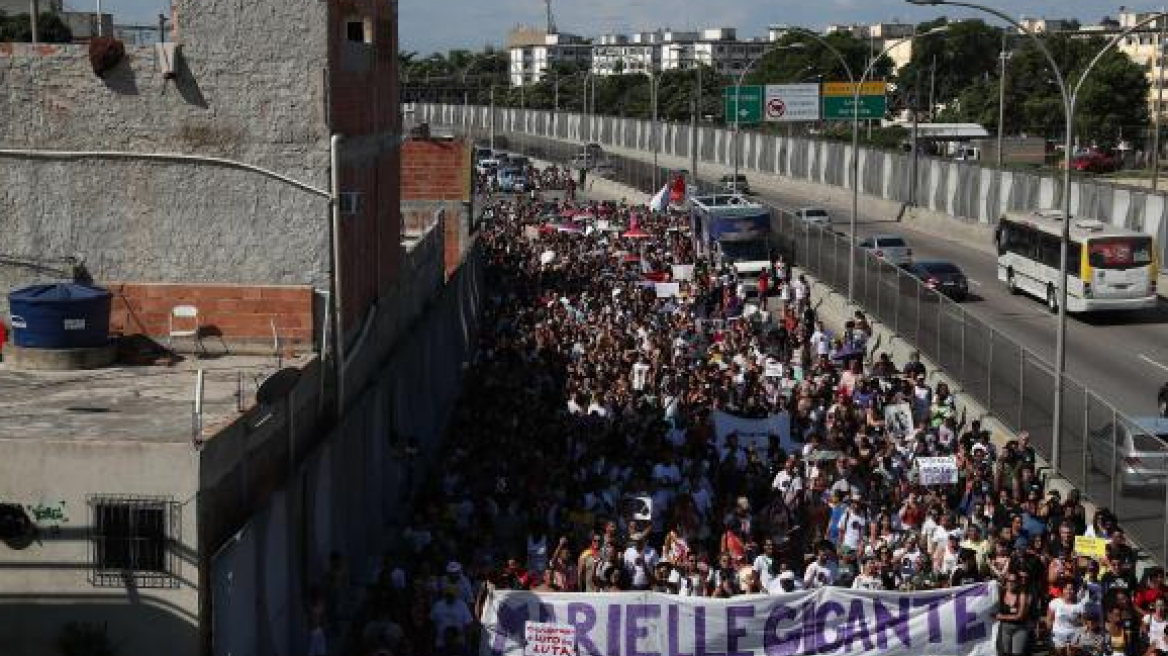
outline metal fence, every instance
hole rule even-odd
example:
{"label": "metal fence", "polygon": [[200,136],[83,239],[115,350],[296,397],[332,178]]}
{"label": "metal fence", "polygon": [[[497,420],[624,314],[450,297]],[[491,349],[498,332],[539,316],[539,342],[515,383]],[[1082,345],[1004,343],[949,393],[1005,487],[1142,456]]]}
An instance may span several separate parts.
{"label": "metal fence", "polygon": [[[905,271],[851,245],[847,236],[797,220],[787,209],[771,206],[776,245],[791,261],[836,290],[847,289],[849,257],[855,261],[855,303],[943,369],[961,386],[955,393],[969,395],[1015,433],[1029,431],[1032,445],[1050,462],[1053,456],[1052,431],[1053,369],[1046,361]],[[1061,435],[1058,474],[1069,480],[1089,500],[1114,512],[1129,535],[1160,563],[1168,563],[1168,522],[1165,518],[1168,496],[1162,473],[1156,481],[1151,473],[1168,467],[1168,448],[1081,383],[1066,376],[1064,380],[1064,420]],[[672,172],[637,160],[608,156],[603,176],[646,193],[655,193]],[[496,145],[564,166],[579,153],[579,146],[521,134],[496,135]],[[1163,455],[1164,464],[1131,458],[1130,447],[1138,451],[1151,450]],[[701,193],[711,191],[711,184],[699,183]],[[483,139],[486,135],[472,130],[470,135]]]}

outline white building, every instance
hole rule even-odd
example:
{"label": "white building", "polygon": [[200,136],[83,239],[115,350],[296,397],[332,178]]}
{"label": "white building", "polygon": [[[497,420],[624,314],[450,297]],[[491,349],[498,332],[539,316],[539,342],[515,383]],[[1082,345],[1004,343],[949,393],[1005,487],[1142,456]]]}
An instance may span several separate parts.
{"label": "white building", "polygon": [[1020,18],[1019,23],[1027,30],[1036,33],[1075,31],[1079,29],[1079,21],[1072,19],[1052,19],[1028,17],[1024,16]]}
{"label": "white building", "polygon": [[510,64],[509,75],[512,86],[523,86],[541,81],[556,64],[563,63],[573,64],[581,69],[588,69],[592,64],[593,45],[584,38],[569,34],[544,34],[542,41],[538,41],[514,45],[510,49]]}
{"label": "white building", "polygon": [[[1118,46],[1119,50],[1128,55],[1136,64],[1145,67],[1150,87],[1148,103],[1150,112],[1158,111],[1163,114],[1168,108],[1168,101],[1157,109],[1157,77],[1161,77],[1161,83],[1168,89],[1168,73],[1165,69],[1165,49],[1168,45],[1161,42],[1159,32],[1162,21],[1152,21],[1135,33],[1124,38]],[[1144,12],[1122,11],[1118,18],[1118,30],[1125,30],[1152,16],[1152,12]]]}

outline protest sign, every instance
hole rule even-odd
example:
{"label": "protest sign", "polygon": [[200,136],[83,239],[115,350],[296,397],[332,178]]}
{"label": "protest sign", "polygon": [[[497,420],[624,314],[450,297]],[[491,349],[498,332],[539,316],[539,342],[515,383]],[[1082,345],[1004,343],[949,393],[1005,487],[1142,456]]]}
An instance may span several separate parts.
{"label": "protest sign", "polygon": [[535,622],[526,622],[525,627],[525,637],[524,656],[576,656],[576,630],[574,626],[562,624]]}
{"label": "protest sign", "polygon": [[628,495],[622,499],[622,514],[626,520],[645,521],[652,521],[652,516],[653,504],[651,496],[644,494]]}
{"label": "protest sign", "polygon": [[767,455],[769,448],[769,436],[773,434],[779,436],[779,444],[788,453],[798,448],[791,438],[790,416],[786,412],[759,419],[742,418],[722,411],[714,411],[713,418],[718,447],[724,446],[727,435],[736,432],[739,446],[745,448],[753,446],[760,454]]}
{"label": "protest sign", "polygon": [[919,481],[921,485],[946,485],[958,483],[958,470],[955,456],[943,456],[939,457],[916,457],[916,463],[919,474]]}
{"label": "protest sign", "polygon": [[1106,538],[1091,537],[1081,535],[1075,537],[1074,544],[1074,552],[1076,555],[1085,556],[1102,561],[1106,556],[1106,548],[1108,541]]}
{"label": "protest sign", "polygon": [[910,405],[906,403],[887,405],[884,410],[885,418],[885,428],[888,433],[895,436],[902,437],[911,433],[913,429],[912,410]]}
{"label": "protest sign", "polygon": [[694,274],[694,265],[672,265],[672,277],[674,281],[692,281]]}
{"label": "protest sign", "polygon": [[480,656],[525,656],[525,625],[537,621],[575,627],[575,645],[580,656],[678,656],[682,654],[733,654],[737,656],[768,656],[803,654],[832,654],[836,656],[995,656],[994,627],[998,596],[997,583],[981,583],[962,587],[904,593],[828,587],[767,596],[760,595],[722,599],[678,596],[646,592],[606,593],[535,593],[527,591],[492,591],[483,611]]}
{"label": "protest sign", "polygon": [[670,298],[680,296],[680,283],[675,282],[663,283],[659,282],[654,284],[657,298]]}

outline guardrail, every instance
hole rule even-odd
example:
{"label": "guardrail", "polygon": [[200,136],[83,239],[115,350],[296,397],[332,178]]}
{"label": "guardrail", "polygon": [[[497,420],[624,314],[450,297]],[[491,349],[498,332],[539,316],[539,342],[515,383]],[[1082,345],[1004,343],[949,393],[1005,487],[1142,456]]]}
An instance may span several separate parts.
{"label": "guardrail", "polygon": [[[1051,461],[1052,407],[1054,392],[1052,367],[1038,356],[899,267],[887,264],[867,251],[851,245],[847,236],[797,220],[789,210],[772,206],[772,224],[780,247],[789,261],[805,269],[822,282],[839,290],[847,287],[849,257],[855,260],[855,301],[873,317],[945,370],[962,388],[953,392],[969,394],[1013,432],[1029,431],[1033,447]],[[1060,450],[1061,476],[1069,480],[1088,499],[1114,513],[1130,536],[1161,564],[1168,563],[1168,522],[1164,518],[1168,495],[1162,473],[1158,481],[1114,445],[1147,445],[1165,458],[1155,471],[1168,472],[1168,447],[1077,380],[1064,377],[1064,422]],[[579,146],[521,134],[496,135],[497,145],[552,162],[567,163],[579,152]],[[610,155],[603,176],[652,195],[654,180],[668,180],[669,170],[661,169],[654,174],[652,164]],[[470,135],[480,139],[487,134],[471,129]],[[707,184],[698,184],[703,193],[713,189]]]}

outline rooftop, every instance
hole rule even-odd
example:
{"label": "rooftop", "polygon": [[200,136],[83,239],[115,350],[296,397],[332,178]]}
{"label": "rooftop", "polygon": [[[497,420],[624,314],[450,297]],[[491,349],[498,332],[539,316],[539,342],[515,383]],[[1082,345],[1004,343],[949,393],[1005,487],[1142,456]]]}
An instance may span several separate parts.
{"label": "rooftop", "polygon": [[[57,372],[41,371],[18,371],[0,363],[0,425],[5,438],[76,441],[189,442],[193,437],[193,402],[198,368],[204,369],[203,436],[206,440],[240,416],[240,395],[244,410],[254,406],[257,385],[278,369],[276,358],[268,356],[228,356],[202,359],[188,358],[173,366],[124,366],[86,371]],[[281,362],[279,368],[302,367],[312,359],[312,352]]]}

